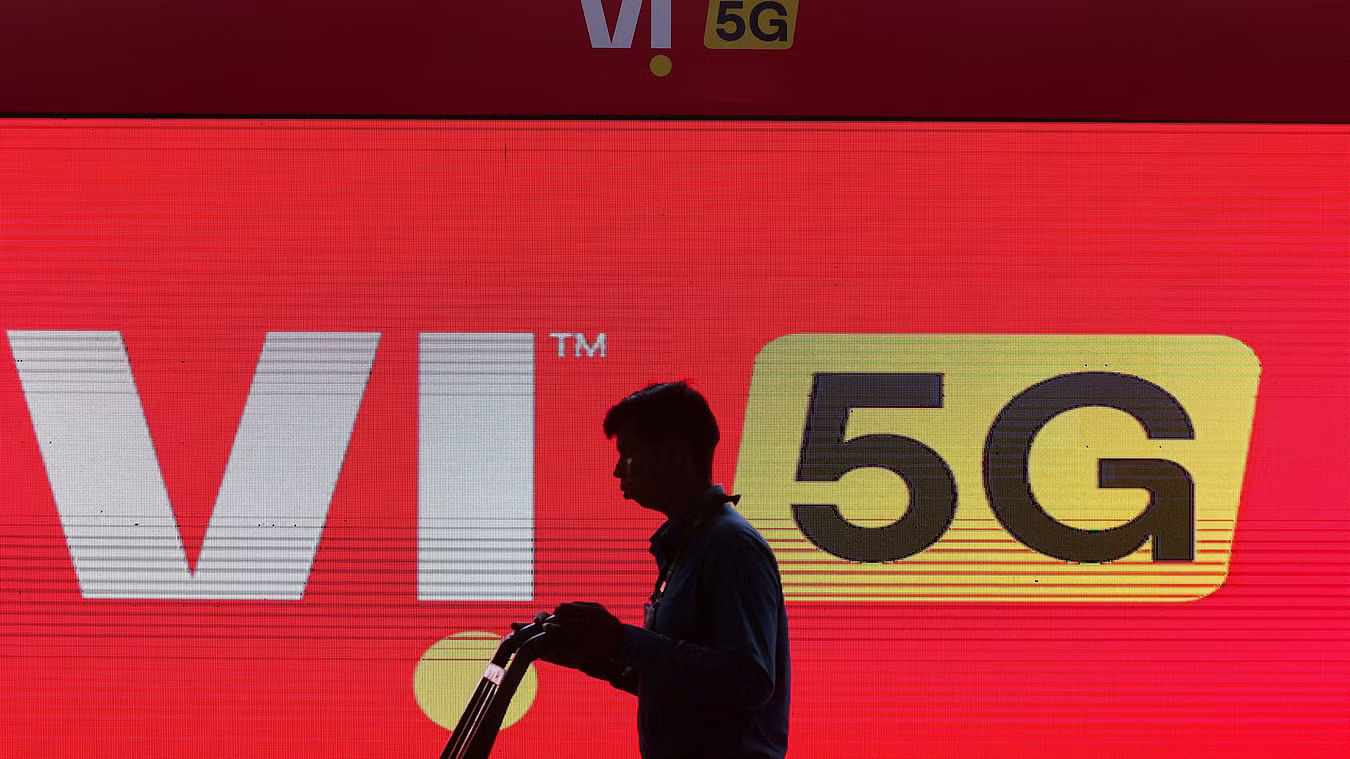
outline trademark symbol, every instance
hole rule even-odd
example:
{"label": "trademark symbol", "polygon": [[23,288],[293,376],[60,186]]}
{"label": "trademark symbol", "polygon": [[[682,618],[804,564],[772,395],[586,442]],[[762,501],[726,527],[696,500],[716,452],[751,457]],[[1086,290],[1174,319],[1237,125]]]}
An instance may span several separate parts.
{"label": "trademark symbol", "polygon": [[585,334],[580,332],[550,332],[549,336],[557,341],[557,357],[566,357],[568,353],[567,349],[570,342],[573,357],[582,357],[583,351],[588,358],[598,357],[602,358],[606,357],[607,346],[606,333],[600,332],[590,341]]}

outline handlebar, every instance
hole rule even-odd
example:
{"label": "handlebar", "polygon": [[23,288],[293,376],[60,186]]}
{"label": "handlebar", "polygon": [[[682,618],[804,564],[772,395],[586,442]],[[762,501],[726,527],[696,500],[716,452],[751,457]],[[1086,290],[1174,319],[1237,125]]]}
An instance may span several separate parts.
{"label": "handlebar", "polygon": [[539,644],[545,637],[544,625],[550,618],[527,624],[506,637],[498,647],[439,759],[487,759],[499,730],[509,703],[530,664],[537,658]]}

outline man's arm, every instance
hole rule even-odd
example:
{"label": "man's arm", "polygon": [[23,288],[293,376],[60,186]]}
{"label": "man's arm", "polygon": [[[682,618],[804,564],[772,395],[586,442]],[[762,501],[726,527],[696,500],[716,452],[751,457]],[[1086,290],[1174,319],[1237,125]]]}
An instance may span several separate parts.
{"label": "man's arm", "polygon": [[578,669],[591,677],[609,682],[614,687],[634,695],[637,694],[638,675],[635,669],[626,665],[621,659],[613,658],[600,661],[589,661],[582,664]]}

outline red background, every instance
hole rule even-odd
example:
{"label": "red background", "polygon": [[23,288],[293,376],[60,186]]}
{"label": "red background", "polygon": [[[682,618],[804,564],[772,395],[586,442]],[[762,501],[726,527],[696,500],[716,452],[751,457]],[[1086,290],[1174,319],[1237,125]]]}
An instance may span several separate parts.
{"label": "red background", "polygon": [[[1347,664],[1350,387],[1350,131],[1340,127],[990,125],[85,121],[9,121],[0,132],[0,328],[121,330],[190,559],[194,561],[267,330],[376,330],[383,334],[304,600],[297,602],[114,601],[81,599],[12,359],[0,363],[0,475],[10,492],[0,516],[0,754],[15,756],[432,756],[447,737],[413,702],[412,667],[429,644],[459,630],[503,631],[506,622],[566,599],[594,598],[635,623],[652,574],[645,538],[659,521],[619,498],[599,420],[611,402],[651,380],[687,377],[707,393],[725,431],[714,475],[731,485],[753,359],[767,341],[791,332],[1227,334],[1252,346],[1264,366],[1229,581],[1211,597],[1182,604],[1033,604],[797,603],[790,606],[794,661],[792,756],[1023,755],[1333,755],[1350,742]],[[537,334],[536,603],[416,601],[417,334],[434,331],[527,331]],[[499,739],[499,756],[634,756],[633,701],[577,674],[544,666],[537,703]],[[608,334],[606,359],[558,359],[551,331]]]}

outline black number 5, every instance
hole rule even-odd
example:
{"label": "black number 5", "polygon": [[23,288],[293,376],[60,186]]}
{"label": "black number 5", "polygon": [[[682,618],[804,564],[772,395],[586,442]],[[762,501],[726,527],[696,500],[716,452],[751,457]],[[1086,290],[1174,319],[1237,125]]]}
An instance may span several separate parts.
{"label": "black number 5", "polygon": [[847,560],[867,562],[893,561],[916,554],[935,543],[953,522],[956,505],[956,483],[950,468],[934,450],[911,438],[890,434],[869,434],[844,441],[844,431],[851,408],[940,408],[942,404],[942,375],[934,373],[816,373],[814,379],[797,472],[798,482],[834,482],[853,469],[872,467],[886,469],[903,478],[910,490],[910,502],[904,515],[891,524],[880,527],[861,527],[845,520],[836,504],[792,504],[793,517],[804,535],[823,550]]}
{"label": "black number 5", "polygon": [[[741,16],[728,12],[732,10],[741,10],[745,4],[740,0],[722,0],[719,4],[718,9],[716,34],[722,39],[729,42],[740,39],[746,31],[745,21]],[[731,25],[731,31],[722,28],[726,23]]]}

